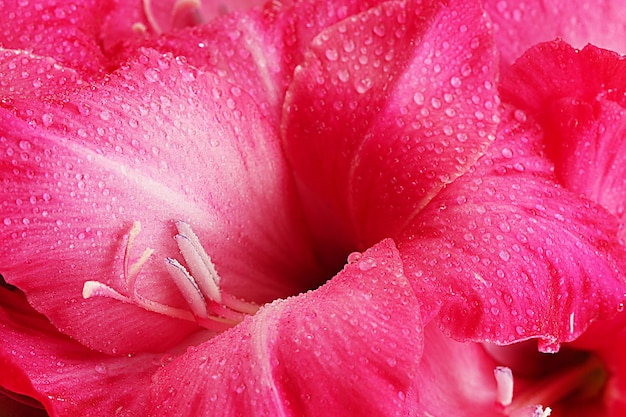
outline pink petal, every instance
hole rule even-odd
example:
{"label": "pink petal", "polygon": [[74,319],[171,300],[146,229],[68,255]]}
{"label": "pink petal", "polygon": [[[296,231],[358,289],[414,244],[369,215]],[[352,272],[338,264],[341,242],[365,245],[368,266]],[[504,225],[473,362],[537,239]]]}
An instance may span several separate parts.
{"label": "pink petal", "polygon": [[[205,19],[208,20],[235,11],[262,7],[268,2],[264,0],[210,0],[208,1],[202,1],[202,9]],[[289,0],[280,2],[283,4],[290,4]]]}
{"label": "pink petal", "polygon": [[626,90],[626,60],[615,53],[590,46],[578,51],[561,41],[540,45],[528,51],[512,68],[503,81],[503,93],[507,101],[511,102],[539,122],[546,133],[546,143],[549,155],[554,162],[558,178],[564,186],[599,203],[621,219],[622,225],[626,224],[626,139],[626,115],[624,94]]}
{"label": "pink petal", "polygon": [[[15,100],[23,100],[27,102],[35,98],[49,98],[77,87],[82,82],[80,74],[75,70],[62,66],[52,58],[38,56],[23,50],[0,49],[0,93],[3,97],[4,104],[15,104]],[[18,67],[22,71],[15,71]]]}
{"label": "pink petal", "polygon": [[615,218],[596,205],[561,188],[554,177],[551,164],[541,156],[541,131],[531,123],[516,121],[509,112],[499,131],[497,140],[473,169],[448,186],[420,213],[410,230],[399,242],[407,276],[423,302],[427,319],[438,311],[440,324],[455,338],[504,343],[539,337],[541,350],[555,350],[559,343],[576,339],[594,319],[613,316],[622,300],[626,287],[623,274],[626,257],[617,237],[618,226]]}
{"label": "pink petal", "polygon": [[113,357],[92,351],[58,332],[46,319],[31,308],[19,292],[0,288],[0,338],[2,342],[0,346],[0,386],[19,394],[27,395],[43,404],[50,416],[100,416],[109,415],[132,416],[141,415],[148,399],[146,388],[155,369],[159,366],[161,355],[140,355],[132,357]]}
{"label": "pink petal", "polygon": [[626,39],[623,35],[626,29],[626,3],[622,0],[599,0],[592,2],[584,0],[526,0],[513,2],[502,0],[484,0],[485,7],[493,21],[496,34],[496,42],[501,53],[502,62],[507,66],[511,64],[529,48],[538,43],[552,40],[559,37],[580,48],[590,43],[622,53],[626,53]]}
{"label": "pink petal", "polygon": [[144,42],[144,46],[156,49],[163,53],[170,53],[176,56],[183,56],[190,65],[219,74],[224,81],[232,84],[229,94],[237,96],[245,92],[253,97],[263,115],[269,117],[272,125],[277,126],[284,93],[285,75],[282,63],[283,49],[281,36],[277,28],[272,27],[272,23],[260,11],[249,12],[230,15],[191,29],[178,31]]}
{"label": "pink petal", "polygon": [[471,343],[459,343],[442,334],[434,322],[424,328],[424,351],[421,362],[416,374],[415,382],[419,389],[419,406],[413,410],[418,411],[417,415],[477,417],[502,416],[502,412],[496,407],[496,381],[494,377],[494,369],[498,365],[485,351],[481,344]]}
{"label": "pink petal", "polygon": [[488,22],[480,6],[473,2],[450,1],[448,5],[426,5],[416,10],[403,2],[389,2],[329,27],[313,40],[302,64],[297,68],[286,98],[283,132],[287,154],[306,191],[328,204],[358,235],[353,244],[364,245],[397,233],[445,186],[467,170],[493,138],[497,119],[497,99],[494,84],[497,65]]}
{"label": "pink petal", "polygon": [[151,0],[142,0],[144,7],[144,11],[151,29],[157,33],[163,33],[189,26],[201,24],[223,15],[233,12],[254,8],[259,8],[264,5],[265,1],[261,0],[232,0],[228,1],[216,0],[203,1],[195,0],[163,0],[159,1]]}
{"label": "pink petal", "polygon": [[[267,2],[261,11],[257,7],[239,10],[190,29],[171,32],[157,38],[147,40],[143,45],[167,53],[185,56],[189,63],[199,68],[214,71],[228,81],[240,87],[254,97],[261,108],[262,113],[278,124],[281,117],[285,92],[293,77],[295,67],[301,63],[311,41],[324,29],[351,15],[360,13],[382,2],[381,0],[349,0],[335,1],[303,0],[294,5],[291,1]],[[209,2],[209,7],[213,7],[220,2]],[[126,53],[133,49],[123,48]],[[234,8],[236,3],[228,3]]]}
{"label": "pink petal", "polygon": [[194,324],[148,312],[134,305],[107,298],[82,299],[83,283],[95,280],[124,293],[123,261],[131,225],[138,220],[143,227],[128,254],[134,263],[148,247],[156,249],[137,277],[137,289],[145,298],[181,309],[186,304],[165,268],[164,258],[180,256],[174,237],[176,220],[184,220],[192,226],[213,260],[226,290],[239,297],[261,303],[317,285],[321,273],[312,258],[294,191],[277,137],[261,116],[248,95],[215,76],[194,70],[182,61],[147,50],[105,80],[65,97],[63,102],[30,100],[28,104],[16,100],[11,109],[0,108],[0,203],[0,252],[3,256],[0,271],[9,282],[23,290],[35,308],[46,315],[59,329],[94,349],[115,353],[168,349],[198,327]]}
{"label": "pink petal", "polygon": [[105,5],[95,0],[87,0],[79,2],[68,0],[27,1],[21,0],[7,0],[2,2],[3,17],[0,21],[0,44],[3,48],[23,50],[45,57],[51,57],[66,66],[75,69],[82,74],[93,75],[99,72],[103,67],[105,60],[98,43],[99,33],[99,18]]}
{"label": "pink petal", "polygon": [[413,380],[422,350],[422,330],[416,301],[404,276],[398,253],[393,242],[387,239],[361,255],[354,254],[345,269],[325,285],[314,291],[265,306],[255,316],[217,337],[187,352],[160,371],[154,379],[154,415],[277,416],[320,416],[331,412],[333,416],[375,415],[380,416],[404,415],[415,403]]}

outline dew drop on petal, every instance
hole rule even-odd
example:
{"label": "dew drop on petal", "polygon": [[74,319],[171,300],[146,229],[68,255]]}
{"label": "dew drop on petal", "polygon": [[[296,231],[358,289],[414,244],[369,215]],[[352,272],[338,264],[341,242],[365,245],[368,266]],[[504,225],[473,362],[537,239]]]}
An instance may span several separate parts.
{"label": "dew drop on petal", "polygon": [[424,104],[425,99],[424,95],[420,92],[416,92],[413,97],[414,102],[418,105],[420,105],[420,106]]}
{"label": "dew drop on petal", "polygon": [[338,58],[338,53],[336,49],[327,49],[325,53],[326,58],[330,61],[336,61]]}
{"label": "dew drop on petal", "polygon": [[358,266],[361,271],[367,271],[372,269],[377,266],[377,263],[375,259],[370,257],[366,257],[368,258],[363,259],[360,261]]}

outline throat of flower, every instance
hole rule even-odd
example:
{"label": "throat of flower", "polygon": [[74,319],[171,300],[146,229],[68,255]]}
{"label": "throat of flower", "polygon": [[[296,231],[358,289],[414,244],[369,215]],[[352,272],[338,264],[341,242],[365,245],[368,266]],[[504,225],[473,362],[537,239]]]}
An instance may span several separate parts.
{"label": "throat of flower", "polygon": [[497,400],[503,408],[505,415],[513,417],[520,415],[528,415],[528,410],[534,410],[532,416],[547,417],[551,414],[551,407],[542,408],[546,405],[553,407],[575,394],[578,398],[586,399],[595,397],[600,393],[606,382],[608,376],[600,360],[594,357],[590,357],[585,361],[575,366],[569,367],[555,374],[550,375],[536,382],[530,387],[520,393],[514,399],[513,392],[513,376],[511,370],[506,367],[498,367],[494,370],[497,386]]}
{"label": "throat of flower", "polygon": [[165,258],[165,267],[186,302],[188,309],[175,308],[144,297],[138,290],[136,283],[142,268],[154,251],[148,247],[132,266],[130,262],[131,249],[135,239],[142,229],[139,222],[134,223],[128,235],[123,264],[124,281],[126,288],[126,296],[100,281],[86,281],[83,287],[83,298],[88,299],[94,297],[104,297],[139,306],[146,310],[178,319],[197,322],[201,326],[214,331],[222,331],[239,323],[248,315],[253,315],[259,309],[258,305],[241,300],[223,290],[220,278],[213,263],[201,244],[198,237],[187,223],[180,221],[176,223],[178,234],[174,237],[189,270],[174,258]]}
{"label": "throat of flower", "polygon": [[[205,20],[202,14],[200,0],[176,0],[170,14],[170,23],[173,28],[182,28],[190,26],[195,26],[204,23]],[[150,27],[154,33],[159,34],[163,33],[164,29],[160,25],[155,12],[155,8],[152,3],[152,0],[143,0],[143,9],[145,17]]]}

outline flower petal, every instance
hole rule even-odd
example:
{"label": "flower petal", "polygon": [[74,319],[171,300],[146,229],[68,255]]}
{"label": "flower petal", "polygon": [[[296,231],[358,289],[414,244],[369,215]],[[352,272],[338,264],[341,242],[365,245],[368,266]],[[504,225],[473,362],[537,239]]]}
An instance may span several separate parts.
{"label": "flower petal", "polygon": [[283,125],[287,155],[305,188],[340,213],[343,221],[352,226],[356,245],[365,246],[384,237],[396,234],[447,184],[467,170],[493,138],[497,121],[497,99],[494,85],[497,66],[488,22],[480,5],[474,2],[449,1],[447,5],[427,3],[419,8],[413,3],[392,1],[329,27],[314,39],[287,93]]}
{"label": "flower petal", "polygon": [[[64,95],[66,91],[76,88],[83,82],[79,73],[72,69],[61,65],[52,58],[38,56],[26,51],[0,48],[0,92],[4,105],[16,105],[16,101],[27,103],[34,99],[42,98],[51,99]],[[17,67],[21,71],[16,71]]]}
{"label": "flower petal", "polygon": [[[407,275],[420,298],[428,303],[423,309],[428,317],[438,311],[441,324],[454,338],[505,343],[540,336],[540,349],[548,351],[556,349],[559,343],[573,340],[583,332],[595,318],[614,316],[626,290],[623,272],[626,257],[617,237],[618,226],[615,218],[600,207],[561,188],[554,177],[551,164],[541,156],[541,131],[533,124],[516,120],[513,114],[521,115],[510,110],[499,130],[498,138],[474,168],[449,186],[420,213],[409,232],[398,242]],[[439,307],[434,300],[441,300]]]}
{"label": "flower petal", "polygon": [[459,343],[447,337],[437,328],[437,324],[433,322],[424,328],[424,353],[419,367],[416,374],[416,384],[419,388],[419,405],[415,410],[426,416],[443,416],[476,417],[503,416],[502,412],[496,407],[496,381],[494,377],[494,369],[498,365],[485,351],[481,344],[471,343]]}
{"label": "flower petal", "polygon": [[0,338],[2,342],[0,346],[0,386],[19,394],[27,395],[44,405],[49,415],[60,416],[96,416],[109,415],[132,416],[140,415],[148,400],[148,391],[139,387],[148,387],[152,373],[159,367],[161,355],[141,355],[133,357],[113,357],[92,351],[58,332],[46,319],[31,308],[19,291],[0,288]]}
{"label": "flower petal", "polygon": [[580,48],[590,43],[626,54],[626,40],[623,35],[626,28],[626,9],[622,0],[598,0],[591,3],[586,0],[528,0],[513,2],[502,0],[484,0],[485,6],[493,21],[496,34],[496,40],[503,64],[510,65],[530,47],[540,42],[550,41],[558,37]]}
{"label": "flower petal", "polygon": [[263,307],[256,315],[230,330],[198,347],[193,348],[160,371],[155,378],[153,415],[163,416],[192,414],[199,415],[313,416],[324,415],[331,409],[334,416],[374,415],[379,416],[402,415],[414,405],[413,379],[422,351],[422,330],[416,301],[404,277],[396,248],[392,241],[386,240],[360,255],[354,254],[343,271],[317,290]]}
{"label": "flower petal", "polygon": [[[107,298],[82,299],[83,283],[95,280],[126,294],[124,274],[148,247],[156,249],[138,274],[136,289],[145,298],[182,309],[185,302],[165,269],[164,258],[178,256],[175,222],[182,219],[191,225],[215,263],[225,289],[233,295],[261,303],[313,287],[323,275],[312,258],[294,189],[276,134],[259,114],[255,104],[243,91],[233,94],[233,86],[210,74],[196,71],[182,61],[147,50],[105,80],[64,97],[61,103],[49,100],[15,101],[9,109],[0,108],[1,127],[0,158],[0,252],[2,256],[1,274],[25,292],[31,303],[60,329],[90,347],[112,353],[167,349],[198,326],[149,312],[134,305]],[[129,232],[137,220],[144,227],[129,249]]]}
{"label": "flower petal", "polygon": [[27,1],[21,0],[3,0],[0,5],[4,13],[4,18],[0,20],[0,44],[3,48],[23,50],[44,57],[51,57],[66,66],[74,69],[84,75],[93,75],[103,70],[105,59],[98,44],[99,36],[99,18],[105,3],[92,0],[78,2],[67,0]]}
{"label": "flower petal", "polygon": [[579,52],[561,40],[533,47],[513,66],[503,79],[503,94],[506,99],[540,123],[545,132],[546,143],[548,154],[555,164],[556,173],[561,183],[572,191],[582,194],[599,203],[621,219],[622,226],[626,224],[626,135],[626,76],[626,59],[613,52],[589,46]]}

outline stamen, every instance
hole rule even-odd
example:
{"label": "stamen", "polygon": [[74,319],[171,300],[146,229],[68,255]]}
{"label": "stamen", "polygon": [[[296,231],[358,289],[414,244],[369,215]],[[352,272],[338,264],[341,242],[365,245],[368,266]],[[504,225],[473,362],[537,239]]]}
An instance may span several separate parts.
{"label": "stamen", "polygon": [[198,238],[188,225],[183,222],[177,222],[177,227],[179,234],[175,236],[177,242],[180,250],[192,274],[196,277],[198,285],[207,296],[212,300],[221,303],[222,299],[219,288],[220,278],[209,256],[201,245]]}
{"label": "stamen", "polygon": [[155,251],[149,248],[144,251],[137,261],[131,264],[131,250],[134,242],[141,230],[140,222],[134,222],[128,234],[123,263],[124,283],[126,287],[126,295],[99,281],[85,281],[83,289],[83,298],[102,297],[136,305],[146,310],[182,320],[193,321],[210,330],[222,331],[239,323],[248,315],[255,314],[261,306],[238,299],[220,288],[220,278],[213,263],[201,244],[199,239],[188,224],[183,222],[176,223],[179,234],[174,237],[191,273],[177,259],[165,258],[165,267],[187,304],[190,310],[182,310],[146,298],[137,291],[136,283],[143,267]]}
{"label": "stamen", "polygon": [[151,0],[143,0],[143,7],[146,18],[153,31],[157,34],[161,34],[163,32],[154,15]]}
{"label": "stamen", "polygon": [[167,258],[165,264],[175,283],[188,304],[195,315],[199,317],[208,317],[208,313],[206,303],[203,295],[193,278],[179,262],[171,258]]}
{"label": "stamen", "polygon": [[135,221],[132,226],[127,239],[127,244],[124,255],[124,274],[128,288],[131,293],[136,293],[135,287],[136,279],[142,267],[154,251],[153,249],[147,248],[139,259],[129,268],[130,250],[133,245],[135,239],[141,231],[141,226],[139,221]]}
{"label": "stamen", "polygon": [[201,11],[201,4],[200,0],[177,0],[174,6],[171,16],[171,23],[174,28],[180,28],[199,25],[205,23],[205,20]]}
{"label": "stamen", "polygon": [[497,386],[497,400],[501,405],[506,407],[511,404],[513,397],[513,390],[514,384],[513,377],[511,369],[507,367],[499,366],[494,369],[494,375],[496,380]]}
{"label": "stamen", "polygon": [[84,285],[82,294],[84,299],[88,299],[94,297],[100,297],[109,298],[139,306],[146,310],[171,317],[188,321],[194,321],[193,315],[187,311],[168,306],[146,299],[138,294],[134,294],[131,298],[123,295],[107,285],[97,281],[86,281]]}
{"label": "stamen", "polygon": [[597,358],[592,357],[583,363],[540,381],[513,399],[513,377],[509,368],[499,367],[494,370],[497,383],[497,401],[505,407],[505,414],[512,417],[519,415],[528,415],[527,410],[533,409],[533,416],[540,417],[548,417],[551,412],[550,406],[543,409],[540,404],[556,404],[572,393],[589,394],[585,388],[590,388],[596,392],[604,385],[606,374],[601,362]]}

